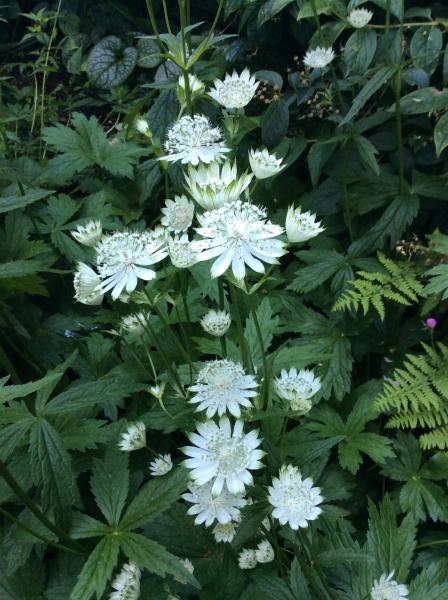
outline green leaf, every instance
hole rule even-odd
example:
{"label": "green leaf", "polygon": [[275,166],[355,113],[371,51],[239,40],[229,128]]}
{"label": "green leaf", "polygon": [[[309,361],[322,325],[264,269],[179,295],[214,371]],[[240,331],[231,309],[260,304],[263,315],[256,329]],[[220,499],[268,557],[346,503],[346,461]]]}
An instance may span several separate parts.
{"label": "green leaf", "polygon": [[[257,318],[260,325],[263,342],[265,351],[267,352],[273,340],[275,331],[279,321],[278,316],[274,316],[272,308],[268,298],[264,297],[256,310]],[[262,355],[258,339],[252,314],[251,313],[247,319],[244,333],[251,358],[253,362],[254,366],[260,367],[262,363]]]}
{"label": "green leaf", "polygon": [[268,148],[272,148],[281,142],[287,133],[289,125],[289,113],[288,106],[284,100],[280,99],[271,103],[264,115],[262,122],[262,141]]}
{"label": "green leaf", "polygon": [[411,57],[415,66],[424,70],[429,74],[433,73],[437,67],[439,60],[439,55],[442,49],[443,39],[442,32],[436,27],[428,26],[424,26],[417,29],[414,34],[411,41],[410,48]]}
{"label": "green leaf", "polygon": [[145,568],[149,571],[163,578],[168,573],[172,575],[180,581],[187,582],[197,587],[200,587],[195,577],[185,568],[180,559],[169,552],[161,545],[155,541],[148,538],[141,534],[127,532],[119,536],[120,545],[123,552],[129,560],[135,562],[141,569]]}
{"label": "green leaf", "polygon": [[19,278],[25,277],[37,273],[45,268],[40,262],[33,260],[15,260],[17,261],[5,262],[0,265],[0,279]]}
{"label": "green leaf", "polygon": [[307,251],[302,251],[297,253],[298,257],[308,265],[299,269],[293,281],[288,285],[288,289],[301,293],[305,293],[314,290],[336,274],[337,272],[348,268],[351,271],[350,265],[345,257],[334,250],[316,249],[318,248]]}
{"label": "green leaf", "polygon": [[79,574],[77,582],[70,596],[70,600],[89,600],[95,593],[98,598],[102,597],[107,584],[118,561],[119,547],[118,536],[109,536],[103,538],[97,545],[90,555]]}
{"label": "green leaf", "polygon": [[69,518],[69,510],[72,503],[74,491],[74,482],[70,458],[59,435],[50,423],[43,419],[38,419],[31,430],[30,443],[30,460],[34,478],[40,484],[42,492],[41,497],[43,511],[54,509],[60,521],[67,522]]}
{"label": "green leaf", "polygon": [[[448,90],[446,89],[441,91],[433,87],[426,87],[410,93],[401,98],[400,107],[402,114],[406,114],[408,115],[435,112],[445,109],[448,105]],[[395,104],[389,109],[389,113],[395,111]]]}
{"label": "green leaf", "polygon": [[307,160],[310,173],[311,180],[314,188],[317,185],[324,166],[329,159],[334,153],[338,145],[337,141],[329,140],[331,141],[316,142],[311,148],[308,154]]}
{"label": "green leaf", "polygon": [[359,112],[370,98],[394,75],[396,68],[386,66],[380,68],[367,82],[352,102],[350,109],[339,125],[339,128],[351,121]]}
{"label": "green leaf", "polygon": [[367,71],[375,55],[377,44],[377,38],[376,34],[373,30],[365,28],[366,29],[357,30],[349,37],[344,48],[343,56],[346,67],[346,72],[350,73],[363,74]]}
{"label": "green leaf", "polygon": [[426,276],[430,277],[429,283],[424,287],[423,292],[427,296],[435,294],[442,294],[442,300],[448,298],[448,265],[443,264],[435,267],[426,272]]}
{"label": "green leaf", "polygon": [[301,7],[297,16],[297,21],[306,18],[314,18],[315,10],[318,15],[324,14],[328,14],[331,12],[332,0],[306,0],[304,4]]}
{"label": "green leaf", "polygon": [[257,21],[257,26],[259,29],[262,25],[270,20],[277,14],[294,1],[295,0],[269,0],[263,4],[258,14]]}
{"label": "green leaf", "polygon": [[148,113],[148,120],[149,126],[154,135],[159,138],[163,138],[168,127],[175,121],[177,113],[179,109],[179,103],[177,98],[175,89],[167,89],[162,91],[151,107]]}
{"label": "green leaf", "polygon": [[76,539],[81,539],[95,537],[102,537],[110,534],[110,527],[94,518],[86,514],[79,513],[75,512],[72,521],[70,536]]}
{"label": "green leaf", "polygon": [[169,474],[161,478],[157,478],[152,480],[146,484],[130,504],[120,523],[120,529],[135,529],[144,526],[168,508],[179,498],[181,493],[185,490],[188,479],[188,473],[183,469],[178,467]]}
{"label": "green leaf", "polygon": [[380,168],[375,156],[378,152],[374,145],[366,138],[358,135],[354,137],[355,143],[360,155],[361,159],[365,166],[371,170],[375,175],[380,175]]}
{"label": "green leaf", "polygon": [[299,600],[293,594],[285,581],[272,573],[264,573],[260,571],[255,578],[254,597],[260,600]]}
{"label": "green leaf", "polygon": [[128,453],[121,452],[117,449],[113,448],[107,451],[103,460],[95,459],[90,482],[91,488],[98,506],[106,519],[111,526],[118,525],[127,496],[129,487]]}
{"label": "green leaf", "polygon": [[96,44],[91,50],[87,60],[86,68],[88,76],[92,83],[97,86],[108,89],[114,88],[124,82],[134,69],[138,57],[137,49],[130,47],[124,48],[123,43],[117,36],[108,36]]}
{"label": "green leaf", "polygon": [[22,195],[17,195],[0,197],[0,213],[8,212],[20,208],[24,208],[30,204],[47,197],[53,193],[53,190],[36,189],[28,190]]}
{"label": "green leaf", "polygon": [[446,113],[441,116],[436,125],[434,129],[434,141],[436,149],[436,155],[439,157],[444,149],[448,146],[448,113]]}
{"label": "green leaf", "polygon": [[0,388],[0,404],[19,398],[25,397],[35,392],[53,382],[60,379],[61,375],[57,373],[51,373],[38,380],[24,384],[12,385]]}

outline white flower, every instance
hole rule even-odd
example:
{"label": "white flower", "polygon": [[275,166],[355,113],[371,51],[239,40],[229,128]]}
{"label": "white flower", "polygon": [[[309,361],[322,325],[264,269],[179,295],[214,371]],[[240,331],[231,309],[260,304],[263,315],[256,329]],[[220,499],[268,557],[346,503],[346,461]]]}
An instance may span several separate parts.
{"label": "white flower", "polygon": [[186,196],[182,195],[183,196],[175,196],[175,200],[167,199],[165,202],[165,206],[161,211],[164,215],[160,222],[169,230],[178,233],[185,231],[191,226],[194,215],[194,204],[188,200]]}
{"label": "white flower", "polygon": [[254,174],[257,179],[266,179],[278,173],[286,166],[282,164],[282,159],[277,159],[276,154],[270,154],[267,149],[259,150],[250,149],[249,153],[249,160],[250,166]]}
{"label": "white flower", "polygon": [[[191,100],[193,100],[199,96],[204,92],[205,88],[205,84],[194,75],[190,73],[188,76],[190,95]],[[185,78],[183,74],[178,78],[178,86],[176,91],[179,101],[181,105],[186,105]]]}
{"label": "white flower", "polygon": [[77,269],[74,275],[74,279],[73,283],[75,291],[74,297],[79,302],[88,305],[98,305],[102,303],[103,298],[103,294],[100,289],[101,285],[101,280],[98,274],[90,267],[84,263],[80,262],[77,265]]}
{"label": "white flower", "polygon": [[213,484],[209,482],[202,485],[190,482],[189,487],[189,492],[182,495],[183,499],[192,504],[186,513],[189,515],[196,515],[195,522],[198,526],[204,522],[207,527],[213,524],[215,520],[219,523],[225,525],[239,517],[240,509],[247,503],[242,494],[231,494],[224,488],[218,496],[212,493]]}
{"label": "white flower", "polygon": [[78,225],[76,230],[71,231],[71,234],[76,241],[86,246],[93,247],[101,240],[102,234],[102,225],[101,221],[97,220],[95,221],[91,220],[84,225]]}
{"label": "white flower", "polygon": [[258,385],[252,375],[246,375],[241,365],[229,359],[223,359],[207,362],[198,375],[195,384],[188,389],[196,394],[188,401],[197,405],[196,411],[205,410],[207,418],[212,418],[217,412],[220,417],[228,410],[234,417],[239,418],[241,414],[240,406],[251,409],[253,405],[249,399],[257,396],[254,390]]}
{"label": "white flower", "polygon": [[251,101],[256,91],[259,84],[253,75],[251,75],[249,69],[245,68],[239,76],[235,70],[232,75],[226,74],[224,80],[215,79],[214,86],[216,86],[207,93],[221,105],[228,109],[243,108]]}
{"label": "white flower", "polygon": [[298,469],[291,465],[285,465],[281,467],[278,477],[273,478],[272,485],[268,489],[269,492],[268,499],[270,503],[274,508],[272,515],[278,519],[282,526],[288,523],[292,529],[304,528],[308,526],[308,522],[317,518],[322,511],[318,506],[322,502],[323,498],[320,494],[320,488],[313,486],[313,481],[309,478],[303,479]]}
{"label": "white flower", "polygon": [[236,532],[237,523],[233,521],[225,524],[218,523],[214,528],[212,532],[216,542],[219,543],[231,543],[235,536]]}
{"label": "white flower", "polygon": [[316,215],[311,214],[309,211],[302,213],[300,206],[296,210],[292,204],[288,209],[285,226],[288,240],[291,243],[295,243],[307,241],[312,238],[323,232],[325,228],[321,226],[321,222],[317,222]]}
{"label": "white flower", "polygon": [[149,232],[153,240],[163,243],[166,243],[170,238],[170,234],[167,228],[160,224],[155,226],[153,230]]}
{"label": "white flower", "polygon": [[281,371],[281,376],[274,380],[274,388],[279,397],[290,402],[290,406],[292,410],[305,414],[311,409],[312,405],[310,399],[321,389],[321,383],[319,378],[314,376],[312,371],[304,369],[298,372],[295,368],[291,368],[288,373],[285,369]]}
{"label": "white flower", "polygon": [[142,118],[138,118],[134,121],[134,125],[138,132],[139,132],[144,135],[146,135],[151,132],[150,131],[149,125],[147,121]]}
{"label": "white flower", "polygon": [[168,161],[176,161],[180,160],[184,164],[190,163],[195,166],[200,162],[209,163],[223,157],[230,149],[225,147],[220,129],[212,126],[209,119],[203,115],[195,115],[192,117],[188,116],[184,116],[169,129],[164,147],[168,154],[161,159]]}
{"label": "white flower", "polygon": [[313,68],[323,68],[330,64],[334,58],[335,54],[332,48],[317,47],[317,48],[308,51],[305,55],[303,61],[306,66]]}
{"label": "white flower", "polygon": [[121,571],[113,581],[111,585],[114,590],[109,597],[109,600],[138,600],[140,593],[140,578],[141,574],[140,570],[135,563],[130,562],[124,565]]}
{"label": "white flower", "polygon": [[224,311],[209,310],[204,316],[201,320],[201,325],[205,332],[211,335],[216,337],[220,337],[224,335],[228,330],[231,324],[231,319],[230,314]]}
{"label": "white flower", "polygon": [[178,268],[187,268],[197,263],[197,254],[193,248],[187,234],[184,234],[180,237],[177,236],[168,240],[168,250],[171,261],[174,266]]}
{"label": "white flower", "polygon": [[408,590],[407,586],[403,584],[399,584],[393,579],[394,571],[393,571],[388,575],[382,574],[379,580],[375,580],[370,593],[371,593],[372,600],[400,600],[408,598]]}
{"label": "white flower", "polygon": [[199,486],[213,480],[212,495],[220,495],[226,487],[231,494],[239,494],[244,492],[245,486],[253,484],[253,477],[249,471],[262,468],[264,466],[261,460],[265,453],[257,447],[261,444],[257,429],[244,434],[242,421],[238,420],[235,422],[233,432],[228,417],[221,417],[219,425],[212,421],[197,424],[197,433],[190,433],[189,438],[196,446],[183,447],[183,452],[190,457],[183,462],[187,468],[191,470],[191,477]]}
{"label": "white flower", "polygon": [[208,166],[200,164],[196,169],[188,165],[188,175],[185,175],[188,191],[193,198],[200,206],[206,210],[210,210],[221,207],[225,204],[238,200],[244,191],[249,185],[253,178],[252,174],[243,173],[239,178],[236,164],[226,160],[221,166],[218,162],[213,162]]}
{"label": "white flower", "polygon": [[360,8],[362,9],[356,9],[350,12],[348,17],[348,21],[353,27],[358,29],[365,27],[369,23],[373,16],[373,12],[366,9]]}
{"label": "white flower", "polygon": [[145,426],[143,422],[136,422],[128,427],[127,431],[121,434],[122,440],[118,443],[118,447],[123,451],[132,451],[140,449],[146,446],[146,430]]}
{"label": "white flower", "polygon": [[164,391],[166,384],[165,382],[161,382],[161,385],[157,384],[149,388],[149,391],[155,398],[160,399],[163,397]]}
{"label": "white flower", "polygon": [[145,325],[147,321],[148,317],[148,313],[141,311],[137,313],[131,314],[126,316],[121,319],[121,327],[128,332],[138,336],[142,335],[145,331]]}
{"label": "white flower", "polygon": [[255,568],[257,563],[256,552],[254,549],[243,549],[240,553],[238,557],[238,565],[240,569],[246,570]]}
{"label": "white flower", "polygon": [[170,453],[164,455],[160,455],[151,462],[149,467],[151,475],[156,476],[162,476],[171,471],[173,465]]}
{"label": "white flower", "polygon": [[263,539],[258,545],[256,552],[256,558],[258,563],[268,563],[274,560],[274,551],[272,546],[267,539]]}
{"label": "white flower", "polygon": [[164,243],[156,240],[151,232],[117,232],[99,242],[97,249],[97,264],[99,273],[102,279],[102,293],[112,289],[112,297],[115,301],[125,288],[128,293],[133,291],[137,285],[138,278],[148,281],[156,277],[156,272],[148,267],[162,260],[167,254]]}
{"label": "white flower", "polygon": [[203,261],[218,257],[211,267],[211,274],[213,278],[221,275],[231,266],[234,276],[238,279],[243,279],[246,274],[245,264],[258,273],[264,273],[265,268],[261,261],[271,264],[278,264],[277,258],[283,256],[286,252],[283,241],[270,239],[279,235],[283,232],[283,228],[267,220],[266,211],[250,203],[244,203],[237,201],[197,216],[201,227],[196,230],[205,239],[192,242],[194,249],[198,251],[198,260]]}

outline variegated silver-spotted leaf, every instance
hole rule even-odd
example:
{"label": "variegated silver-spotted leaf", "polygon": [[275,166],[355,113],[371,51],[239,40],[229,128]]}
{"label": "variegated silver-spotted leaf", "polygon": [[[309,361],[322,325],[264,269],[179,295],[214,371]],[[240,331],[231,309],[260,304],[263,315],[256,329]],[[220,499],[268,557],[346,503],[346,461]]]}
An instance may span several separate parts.
{"label": "variegated silver-spotted leaf", "polygon": [[160,55],[160,49],[156,41],[152,39],[142,38],[137,41],[137,48],[138,56],[137,65],[144,68],[155,68],[161,63],[162,59]]}
{"label": "variegated silver-spotted leaf", "polygon": [[123,48],[123,43],[117,36],[108,36],[96,44],[91,51],[87,60],[87,73],[89,78],[93,84],[99,87],[110,89],[119,85],[130,75],[136,65],[137,57],[137,50],[132,47]]}

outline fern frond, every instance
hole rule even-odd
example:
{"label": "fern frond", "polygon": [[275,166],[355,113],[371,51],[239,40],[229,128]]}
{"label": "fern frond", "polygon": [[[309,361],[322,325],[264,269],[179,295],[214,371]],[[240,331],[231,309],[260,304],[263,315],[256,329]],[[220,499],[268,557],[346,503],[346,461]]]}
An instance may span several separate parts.
{"label": "fern frond", "polygon": [[370,308],[374,308],[383,321],[385,317],[385,311],[384,300],[389,300],[399,304],[407,306],[416,301],[421,294],[423,287],[416,277],[413,267],[407,263],[396,263],[378,252],[378,259],[387,273],[361,271],[357,272],[357,278],[349,283],[352,287],[345,292],[335,303],[332,310],[348,310],[352,309],[356,311],[361,307],[365,316]]}
{"label": "fern frond", "polygon": [[448,446],[448,348],[439,342],[436,350],[423,343],[424,355],[418,355],[408,354],[402,367],[395,370],[392,379],[385,382],[383,392],[375,399],[375,406],[379,412],[392,412],[385,427],[408,429],[422,428],[431,430],[420,434],[420,443],[423,448],[435,447],[442,449]]}

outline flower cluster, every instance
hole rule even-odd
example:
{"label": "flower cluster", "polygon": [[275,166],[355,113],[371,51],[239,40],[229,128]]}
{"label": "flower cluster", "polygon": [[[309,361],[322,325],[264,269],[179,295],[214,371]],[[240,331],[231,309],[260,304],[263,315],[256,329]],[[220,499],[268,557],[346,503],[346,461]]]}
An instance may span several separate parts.
{"label": "flower cluster", "polygon": [[112,587],[115,591],[109,596],[109,600],[137,600],[140,596],[140,580],[141,574],[140,570],[135,563],[131,562],[124,565],[121,571],[113,581],[112,583]]}

